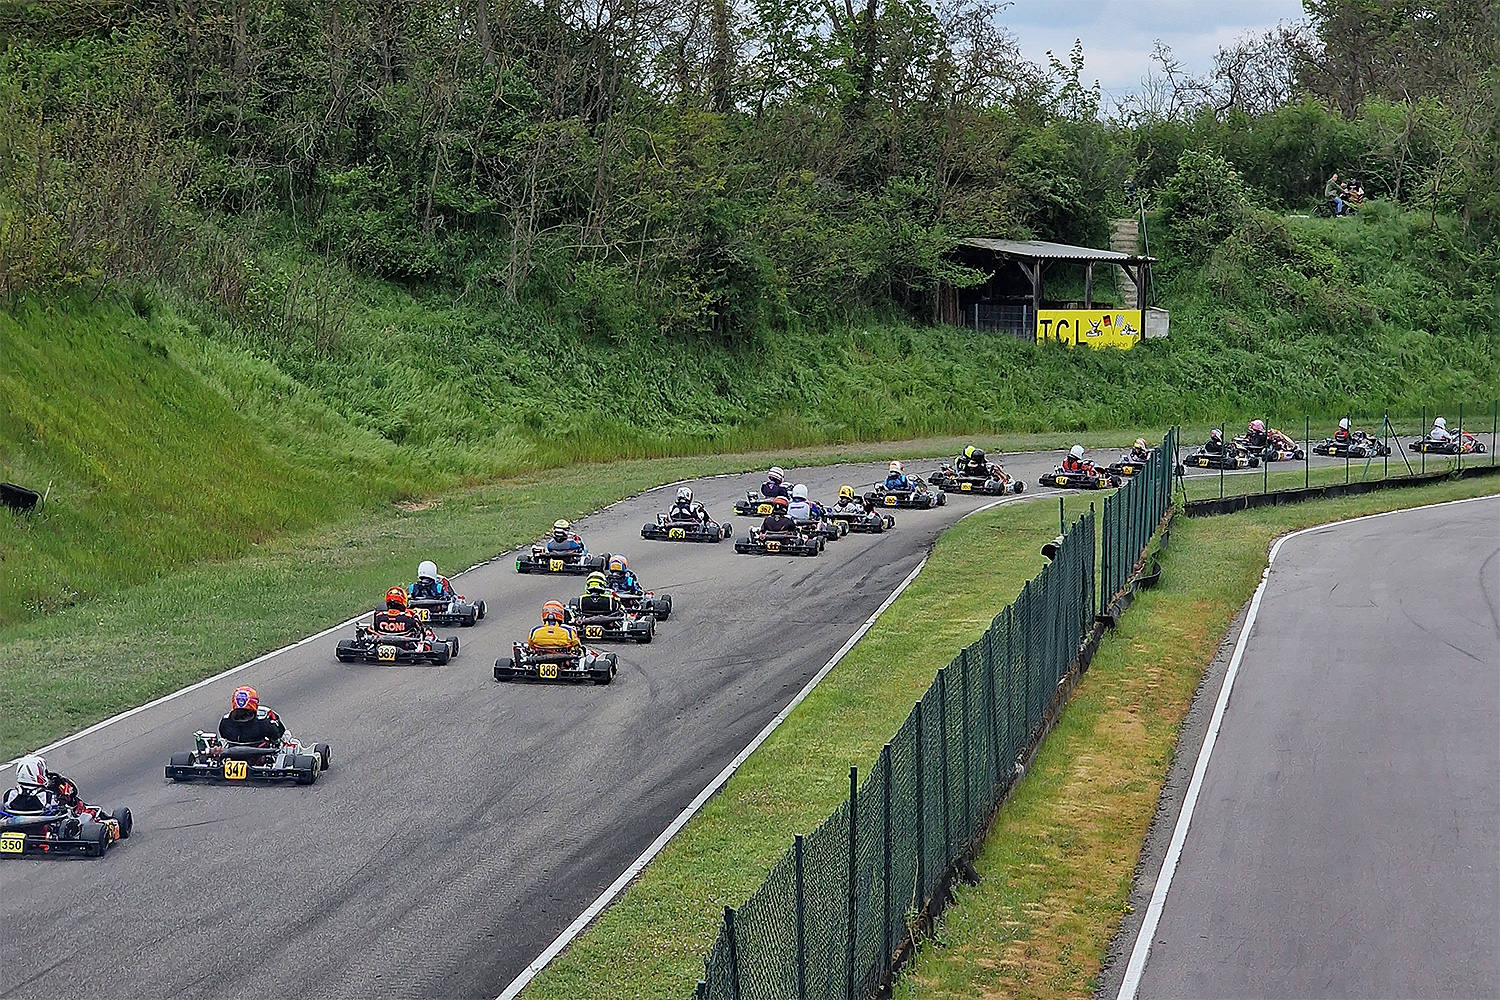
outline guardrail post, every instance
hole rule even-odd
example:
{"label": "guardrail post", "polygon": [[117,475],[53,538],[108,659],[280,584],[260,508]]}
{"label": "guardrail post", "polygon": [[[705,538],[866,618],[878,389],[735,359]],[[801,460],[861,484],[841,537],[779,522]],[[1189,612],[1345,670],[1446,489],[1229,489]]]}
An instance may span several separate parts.
{"label": "guardrail post", "polygon": [[926,786],[925,755],[925,731],[923,721],[923,703],[918,699],[914,708],[916,737],[914,752],[914,764],[917,782],[915,801],[916,812],[917,855],[916,859],[917,883],[914,902],[918,910],[922,910],[926,897],[926,825],[925,808]]}
{"label": "guardrail post", "polygon": [[727,936],[730,966],[731,994],[733,1000],[740,1000],[739,962],[734,921],[735,917],[735,911],[733,907],[725,905],[723,919]]}
{"label": "guardrail post", "polygon": [[846,953],[847,988],[846,996],[851,1000],[855,1000],[855,960],[857,933],[857,825],[858,778],[857,766],[851,766],[849,776],[850,795],[849,804],[848,865],[847,932]]}
{"label": "guardrail post", "polygon": [[794,837],[794,891],[797,1000],[807,1000],[806,984],[805,896],[804,865],[804,836],[797,833]]}
{"label": "guardrail post", "polygon": [[883,843],[882,854],[883,874],[882,969],[889,964],[894,952],[894,915],[892,911],[892,877],[893,873],[892,856],[891,810],[892,790],[892,762],[891,743],[886,743],[883,749],[884,765],[882,788],[882,829]]}

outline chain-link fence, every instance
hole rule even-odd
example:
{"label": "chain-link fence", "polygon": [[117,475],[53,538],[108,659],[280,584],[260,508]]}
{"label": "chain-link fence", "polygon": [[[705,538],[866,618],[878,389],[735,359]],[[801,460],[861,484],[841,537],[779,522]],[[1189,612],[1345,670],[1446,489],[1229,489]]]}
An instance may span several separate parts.
{"label": "chain-link fence", "polygon": [[1142,468],[1116,492],[1104,499],[1101,517],[1100,588],[1100,605],[1107,610],[1127,583],[1153,534],[1172,502],[1173,473],[1177,451],[1177,431],[1175,427],[1166,434],[1160,448],[1153,450]]}
{"label": "chain-link fence", "polygon": [[983,832],[988,818],[1015,780],[1018,761],[1037,737],[1095,619],[1095,521],[1092,509],[1070,526],[1052,560],[993,621],[986,633],[942,670],[861,783],[851,767],[849,798],[811,834],[799,836],[759,889],[739,909],[727,908],[696,996],[718,1000],[854,1000],[870,996],[888,974],[897,951]]}

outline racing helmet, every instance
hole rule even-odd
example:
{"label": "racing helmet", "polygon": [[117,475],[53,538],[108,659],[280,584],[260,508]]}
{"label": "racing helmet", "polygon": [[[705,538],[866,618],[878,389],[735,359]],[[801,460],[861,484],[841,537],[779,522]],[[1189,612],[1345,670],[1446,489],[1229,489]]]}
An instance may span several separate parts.
{"label": "racing helmet", "polygon": [[792,490],[792,498],[799,500],[808,500],[808,487],[804,484],[796,484]]}
{"label": "racing helmet", "polygon": [[1070,450],[1070,454],[1074,459],[1082,460],[1084,456],[1084,450],[1081,444],[1075,444]]}
{"label": "racing helmet", "polygon": [[789,507],[788,499],[783,496],[779,496],[771,499],[772,506],[778,511],[783,512]]}
{"label": "racing helmet", "polygon": [[628,561],[624,555],[614,554],[609,558],[607,567],[609,572],[616,573],[622,573],[628,570]]}
{"label": "racing helmet", "polygon": [[231,697],[231,711],[247,711],[254,714],[258,709],[258,694],[254,688],[247,686],[240,686],[233,693]]}
{"label": "racing helmet", "polygon": [[557,601],[553,600],[544,603],[542,610],[542,622],[547,623],[553,621],[560,622],[564,621],[566,617],[566,611],[563,605]]}
{"label": "racing helmet", "polygon": [[889,472],[902,473],[904,469],[902,462],[894,460],[889,463]]}
{"label": "racing helmet", "polygon": [[1265,432],[1265,425],[1263,421],[1259,419],[1254,419],[1249,424],[1249,430],[1253,432],[1260,433]]}
{"label": "racing helmet", "polygon": [[16,782],[21,788],[35,791],[45,787],[49,781],[44,758],[37,755],[28,755],[16,761]]}
{"label": "racing helmet", "polygon": [[838,495],[840,500],[848,499],[851,500],[854,498],[854,491],[852,485],[845,485],[841,486]]}
{"label": "racing helmet", "polygon": [[596,571],[588,576],[586,580],[586,589],[591,592],[605,589],[608,585],[607,579],[603,573]]}
{"label": "racing helmet", "polygon": [[423,579],[436,581],[438,576],[437,569],[433,561],[428,560],[420,563],[417,572],[418,579]]}
{"label": "racing helmet", "polygon": [[558,519],[553,526],[553,537],[558,541],[563,541],[567,539],[571,529],[571,525],[569,521],[565,519]]}
{"label": "racing helmet", "polygon": [[772,467],[767,474],[770,481],[778,483],[783,482],[785,475],[784,470],[780,467]]}
{"label": "racing helmet", "polygon": [[1346,416],[1345,418],[1341,418],[1338,425],[1340,430],[1348,430],[1350,426],[1350,421]]}
{"label": "racing helmet", "polygon": [[394,586],[387,590],[385,597],[385,602],[387,609],[406,609],[408,602],[408,597],[405,589],[399,586]]}
{"label": "racing helmet", "polygon": [[693,498],[693,493],[690,487],[684,485],[679,488],[676,493],[676,497],[679,502],[691,502]]}
{"label": "racing helmet", "polygon": [[1446,421],[1444,417],[1438,416],[1434,422],[1434,426],[1446,430]]}
{"label": "racing helmet", "polygon": [[964,450],[963,454],[965,458],[973,458],[975,455],[976,449],[974,445],[969,445]]}
{"label": "racing helmet", "polygon": [[1211,432],[1210,439],[1215,442],[1221,442],[1223,437],[1222,430],[1218,428],[1214,428]]}
{"label": "racing helmet", "polygon": [[976,461],[985,461],[985,451],[981,448],[971,446],[968,450],[968,457]]}
{"label": "racing helmet", "polygon": [[1146,446],[1146,442],[1144,438],[1138,436],[1133,445],[1135,449],[1145,450]]}

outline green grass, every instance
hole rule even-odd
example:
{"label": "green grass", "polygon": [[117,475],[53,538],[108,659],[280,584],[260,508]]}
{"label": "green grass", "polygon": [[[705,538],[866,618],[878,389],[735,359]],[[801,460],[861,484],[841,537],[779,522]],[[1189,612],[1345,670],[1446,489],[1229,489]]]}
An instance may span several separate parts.
{"label": "green grass", "polygon": [[1162,583],[1142,595],[1105,642],[1011,800],[1001,810],[976,863],[981,884],[960,890],[958,901],[943,917],[935,940],[926,945],[898,983],[897,998],[983,998],[1001,996],[1039,1000],[1092,995],[1106,949],[1126,911],[1134,868],[1174,751],[1177,735],[1199,680],[1235,616],[1259,583],[1271,539],[1290,530],[1353,516],[1496,492],[1500,482],[1486,478],[1252,511],[1218,518],[1179,519],[1163,561]]}

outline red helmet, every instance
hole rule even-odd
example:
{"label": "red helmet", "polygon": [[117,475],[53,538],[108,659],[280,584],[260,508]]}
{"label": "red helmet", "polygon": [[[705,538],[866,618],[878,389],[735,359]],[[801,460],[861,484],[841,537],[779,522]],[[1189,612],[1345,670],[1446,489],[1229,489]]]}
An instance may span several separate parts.
{"label": "red helmet", "polygon": [[389,609],[406,609],[408,602],[406,590],[398,585],[389,589],[386,593],[385,597],[386,607]]}
{"label": "red helmet", "polygon": [[246,710],[253,712],[258,711],[258,694],[254,688],[247,686],[240,686],[233,693],[231,699],[231,710]]}
{"label": "red helmet", "polygon": [[565,620],[566,615],[566,611],[563,605],[557,601],[553,600],[544,603],[542,610],[542,619],[544,623],[552,621],[561,622]]}
{"label": "red helmet", "polygon": [[786,497],[783,496],[779,496],[772,499],[772,506],[778,510],[784,510],[789,507],[789,503]]}

